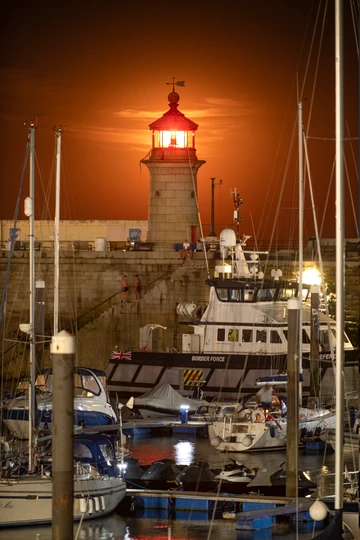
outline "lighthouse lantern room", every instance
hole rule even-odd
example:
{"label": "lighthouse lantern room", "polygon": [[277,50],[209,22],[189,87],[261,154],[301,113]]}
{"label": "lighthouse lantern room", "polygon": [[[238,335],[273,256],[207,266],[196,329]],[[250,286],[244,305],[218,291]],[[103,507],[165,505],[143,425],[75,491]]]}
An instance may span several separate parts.
{"label": "lighthouse lantern room", "polygon": [[148,228],[148,241],[153,242],[155,250],[173,248],[173,244],[181,243],[186,239],[196,242],[198,224],[197,198],[195,195],[197,191],[197,171],[205,161],[197,160],[195,145],[195,132],[199,126],[178,110],[179,94],[175,91],[173,82],[173,91],[168,95],[169,105],[169,110],[160,118],[151,123],[149,127],[152,132],[152,148],[147,157],[141,161],[149,168],[150,176],[150,186]]}

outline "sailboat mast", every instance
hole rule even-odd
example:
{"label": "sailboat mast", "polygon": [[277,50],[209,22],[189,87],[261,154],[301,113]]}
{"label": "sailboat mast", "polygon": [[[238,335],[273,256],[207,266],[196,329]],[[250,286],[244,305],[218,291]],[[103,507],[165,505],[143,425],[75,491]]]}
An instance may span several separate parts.
{"label": "sailboat mast", "polygon": [[30,149],[29,171],[30,175],[29,182],[29,191],[30,195],[25,202],[25,212],[29,219],[30,230],[29,239],[29,259],[30,291],[30,330],[30,361],[29,359],[30,369],[29,400],[29,472],[33,471],[34,466],[33,459],[35,416],[36,403],[35,402],[35,382],[36,370],[35,347],[35,255],[34,250],[35,228],[35,206],[34,201],[35,189],[34,185],[35,147],[35,124],[32,122],[29,129]]}
{"label": "sailboat mast", "polygon": [[55,220],[54,254],[54,335],[57,335],[59,330],[59,278],[60,274],[59,265],[59,250],[60,220],[60,190],[61,156],[61,142],[62,130],[60,126],[55,134],[56,138],[56,181]]}
{"label": "sailboat mast", "polygon": [[[299,341],[298,345],[299,349],[299,371],[301,374],[303,370],[302,367],[302,304],[303,260],[303,230],[304,208],[303,181],[303,130],[302,107],[301,101],[298,105],[298,134],[299,156],[299,279],[298,277],[299,287],[300,310],[299,317]],[[302,385],[299,383],[299,403],[302,404]]]}
{"label": "sailboat mast", "polygon": [[336,435],[335,458],[335,509],[343,509],[343,475],[344,465],[343,442],[343,411],[344,391],[343,380],[344,358],[344,306],[345,280],[344,269],[345,265],[344,254],[344,170],[343,159],[344,125],[343,80],[343,4],[342,0],[335,0],[335,82],[336,93],[335,97],[336,137],[336,255]]}

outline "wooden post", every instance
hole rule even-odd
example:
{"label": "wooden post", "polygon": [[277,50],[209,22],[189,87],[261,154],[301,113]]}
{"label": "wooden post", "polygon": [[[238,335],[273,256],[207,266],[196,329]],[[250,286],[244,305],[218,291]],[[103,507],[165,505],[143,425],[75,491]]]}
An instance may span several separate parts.
{"label": "wooden post", "polygon": [[42,280],[37,280],[36,282],[35,305],[36,303],[35,312],[35,347],[36,369],[37,373],[41,372],[44,366],[44,361],[43,357],[44,353],[44,336],[45,332],[44,327],[45,294],[45,282]]}
{"label": "wooden post", "polygon": [[287,376],[288,380],[287,387],[287,426],[286,431],[287,435],[286,454],[286,497],[297,497],[298,493],[298,457],[299,435],[299,360],[298,356],[299,328],[299,320],[301,305],[301,301],[297,298],[291,298],[288,302],[288,345],[287,368]]}
{"label": "wooden post", "polygon": [[53,336],[51,346],[53,377],[53,405],[52,428],[53,437],[52,446],[53,463],[52,468],[53,486],[52,509],[52,540],[73,540],[73,506],[74,496],[73,473],[73,418],[73,388],[74,384],[73,379],[75,348],[75,338],[65,331],[61,331],[57,335]]}
{"label": "wooden post", "polygon": [[310,396],[315,397],[319,397],[320,385],[320,381],[319,360],[320,356],[319,352],[319,306],[320,302],[319,297],[319,287],[316,285],[312,285],[311,290],[311,327],[310,342],[311,340],[310,348],[311,352],[310,357]]}

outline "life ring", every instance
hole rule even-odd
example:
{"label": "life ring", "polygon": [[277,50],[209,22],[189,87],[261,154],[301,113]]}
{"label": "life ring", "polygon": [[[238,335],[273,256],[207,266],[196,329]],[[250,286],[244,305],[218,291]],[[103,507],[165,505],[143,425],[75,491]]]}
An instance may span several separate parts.
{"label": "life ring", "polygon": [[252,419],[252,411],[249,409],[245,409],[243,410],[242,410],[239,416],[241,420],[248,421],[249,423]]}
{"label": "life ring", "polygon": [[259,409],[257,409],[252,412],[252,422],[255,423],[263,423],[265,420],[265,416],[263,410]]}

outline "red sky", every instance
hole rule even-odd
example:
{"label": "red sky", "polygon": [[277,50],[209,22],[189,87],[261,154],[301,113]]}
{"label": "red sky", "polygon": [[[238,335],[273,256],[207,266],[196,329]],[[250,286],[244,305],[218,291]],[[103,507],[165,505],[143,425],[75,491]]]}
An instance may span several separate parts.
{"label": "red sky", "polygon": [[[229,190],[234,187],[244,199],[242,232],[252,234],[254,229],[259,240],[270,239],[276,214],[275,237],[293,241],[297,236],[297,137],[291,142],[297,111],[296,74],[303,101],[305,130],[313,137],[334,138],[335,112],[334,30],[333,1],[329,2],[321,51],[319,45],[325,2],[310,0],[295,2],[287,0],[224,0],[216,3],[199,0],[178,2],[158,1],[123,2],[116,0],[78,2],[71,3],[17,2],[3,8],[1,27],[0,170],[1,180],[0,219],[13,218],[28,132],[23,123],[39,115],[36,137],[37,162],[37,218],[53,218],[54,198],[50,198],[48,211],[42,200],[53,178],[54,139],[53,126],[66,126],[62,142],[62,219],[147,219],[149,172],[139,163],[151,147],[151,135],[148,125],[168,110],[168,80],[185,80],[185,88],[179,88],[181,112],[199,124],[196,138],[197,158],[206,160],[197,177],[202,223],[210,224],[210,176],[224,181],[215,194],[215,222],[221,227],[232,224],[233,205]],[[327,208],[322,237],[335,237],[334,179],[331,174],[335,150],[333,142],[309,140],[309,152],[319,225]],[[357,138],[358,102],[357,56],[349,2],[345,2],[345,107],[346,135]],[[346,144],[346,237],[358,236],[352,203],[357,208],[357,140]],[[305,206],[305,239],[315,234],[307,192]],[[315,36],[311,57],[310,46],[314,30]],[[28,178],[23,198],[28,194]]]}

